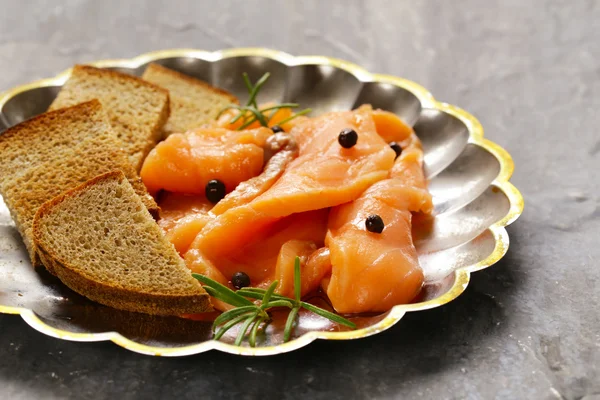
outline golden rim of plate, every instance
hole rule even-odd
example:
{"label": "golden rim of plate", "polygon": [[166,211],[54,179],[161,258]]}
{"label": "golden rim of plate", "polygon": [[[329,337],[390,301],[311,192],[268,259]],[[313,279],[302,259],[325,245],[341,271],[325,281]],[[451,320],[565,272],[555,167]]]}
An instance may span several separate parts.
{"label": "golden rim of plate", "polygon": [[[423,108],[435,109],[448,113],[462,121],[469,130],[469,142],[484,148],[500,162],[500,172],[491,185],[504,192],[509,200],[510,206],[508,213],[501,219],[488,228],[495,238],[495,248],[487,258],[474,264],[455,270],[454,283],[450,290],[441,296],[424,302],[394,306],[383,320],[374,325],[359,330],[336,332],[312,331],[288,342],[274,346],[252,347],[237,346],[214,340],[176,348],[167,348],[144,345],[131,340],[116,332],[92,333],[75,333],[51,327],[45,323],[30,309],[0,305],[0,313],[11,314],[18,314],[33,328],[49,336],[61,339],[80,342],[111,341],[124,348],[139,353],[158,356],[181,356],[197,354],[213,349],[240,355],[262,356],[286,353],[305,346],[317,339],[336,340],[348,340],[362,338],[384,331],[395,324],[408,312],[425,310],[441,306],[448,303],[460,295],[468,285],[471,273],[484,269],[496,263],[506,254],[509,246],[509,239],[505,227],[515,221],[523,212],[524,202],[522,195],[509,181],[514,169],[514,163],[509,153],[498,145],[484,138],[484,129],[476,118],[464,110],[452,105],[437,101],[429,91],[420,85],[409,80],[389,75],[370,73],[361,67],[351,62],[324,56],[293,56],[284,52],[262,48],[235,48],[212,52],[193,49],[174,49],[149,52],[130,59],[111,59],[92,62],[87,64],[99,67],[113,67],[136,68],[144,64],[160,59],[178,57],[198,58],[209,62],[229,58],[245,56],[256,56],[268,58],[282,63],[288,66],[309,65],[321,65],[334,67],[349,72],[362,82],[374,82],[391,84],[410,91],[419,99]],[[53,77],[19,86],[0,94],[0,110],[9,99],[22,92],[41,87],[62,85],[68,78],[71,72],[70,68]]]}

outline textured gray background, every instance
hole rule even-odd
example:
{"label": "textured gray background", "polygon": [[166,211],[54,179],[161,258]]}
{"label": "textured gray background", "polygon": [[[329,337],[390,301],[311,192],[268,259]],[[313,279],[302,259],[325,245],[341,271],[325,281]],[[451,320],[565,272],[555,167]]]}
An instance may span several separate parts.
{"label": "textured gray background", "polygon": [[488,137],[509,149],[517,166],[513,181],[526,197],[526,211],[520,220],[509,228],[511,247],[507,256],[494,267],[474,275],[471,285],[459,299],[442,308],[407,316],[396,327],[380,335],[354,342],[320,342],[290,354],[267,358],[242,358],[214,352],[182,359],[160,359],[133,354],[108,343],[85,344],[64,342],[37,334],[16,316],[0,316],[0,399],[58,398],[209,397],[236,398],[412,398],[600,399],[600,244],[600,218],[598,174],[600,159],[600,1],[295,1],[198,1],[144,2],[83,0],[66,2],[0,1],[0,90],[59,72],[75,63],[105,58],[130,57],[146,51],[177,47],[192,47],[210,50],[242,46],[266,46],[296,54],[321,54],[355,61],[372,71],[399,75],[421,83],[439,98],[475,113],[485,128]]}

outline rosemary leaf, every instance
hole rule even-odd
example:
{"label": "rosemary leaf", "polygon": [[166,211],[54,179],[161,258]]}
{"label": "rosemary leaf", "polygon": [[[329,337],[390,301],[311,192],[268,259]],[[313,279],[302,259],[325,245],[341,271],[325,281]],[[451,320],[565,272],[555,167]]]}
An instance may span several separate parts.
{"label": "rosemary leaf", "polygon": [[[260,288],[246,287],[235,292],[245,297],[257,299],[262,299],[267,290]],[[283,300],[294,301],[287,297],[274,293],[271,295],[271,299],[278,300]]]}
{"label": "rosemary leaf", "polygon": [[266,82],[270,76],[270,72],[267,72],[257,81],[250,92],[249,98],[247,102],[248,105],[252,105],[256,108],[258,108],[256,101],[256,98],[259,92],[262,87]]}
{"label": "rosemary leaf", "polygon": [[273,293],[278,285],[278,281],[276,280],[274,281],[273,281],[266,291],[262,300],[262,304],[268,304]]}
{"label": "rosemary leaf", "polygon": [[256,345],[256,338],[258,330],[260,326],[265,319],[265,318],[261,316],[256,321],[251,329],[251,332],[248,340],[251,347],[255,347]]}
{"label": "rosemary leaf", "polygon": [[262,125],[260,126],[268,127],[268,123],[263,114],[255,108],[253,107],[244,107],[243,109],[247,112],[253,115],[251,116],[253,117],[248,118],[241,126],[236,129],[238,130],[242,130],[244,129],[253,123],[257,121]]}
{"label": "rosemary leaf", "polygon": [[199,274],[193,273],[192,276],[206,286],[204,288],[208,287],[212,289],[215,294],[212,294],[207,290],[211,296],[215,297],[231,305],[238,306],[236,307],[253,305],[254,303],[241,296],[237,294],[233,291],[225,286],[205,276]]}
{"label": "rosemary leaf", "polygon": [[284,331],[284,336],[283,341],[285,342],[289,341],[295,320],[298,313],[300,307],[298,306],[297,306],[293,308],[292,309],[289,314],[287,319]]}
{"label": "rosemary leaf", "polygon": [[239,119],[243,117],[245,121],[246,117],[246,112],[242,109],[240,109],[238,114],[228,122],[231,124],[232,124],[236,123]]}
{"label": "rosemary leaf", "polygon": [[294,302],[290,299],[286,299],[288,300],[279,300],[271,301],[267,303],[263,303],[260,308],[263,310],[276,307],[285,307],[292,308],[295,306]]}
{"label": "rosemary leaf", "polygon": [[244,323],[241,327],[235,342],[235,345],[239,346],[242,342],[247,331],[249,327],[255,320],[258,315],[258,310],[257,312],[252,315],[252,316],[248,317]]}
{"label": "rosemary leaf", "polygon": [[231,109],[236,109],[240,111],[241,114],[241,108],[240,106],[233,104],[232,104],[221,109],[215,118],[216,119],[218,120],[221,115],[227,111]]}
{"label": "rosemary leaf", "polygon": [[257,299],[259,300],[263,298],[264,294],[264,291],[263,293],[246,290],[248,288],[244,288],[237,291],[236,293],[244,297],[248,298]]}
{"label": "rosemary leaf", "polygon": [[218,326],[228,321],[229,320],[238,316],[258,309],[258,306],[254,305],[250,306],[246,306],[234,308],[223,313],[216,318],[213,323],[213,333]]}
{"label": "rosemary leaf", "polygon": [[354,329],[356,326],[354,323],[338,315],[325,310],[306,302],[301,301],[301,305],[302,307],[316,314],[324,317],[332,321],[346,326]]}
{"label": "rosemary leaf", "polygon": [[243,320],[247,318],[250,318],[252,314],[246,315],[244,314],[234,318],[222,326],[217,332],[214,336],[214,340],[219,340],[227,331],[237,324]]}
{"label": "rosemary leaf", "polygon": [[[245,106],[241,107],[237,105],[231,105],[224,108],[219,112],[216,118],[217,119],[225,112],[230,109],[236,109],[240,112],[228,122],[233,125],[243,117],[243,124],[236,130],[243,130],[258,120],[261,126],[268,127],[269,123],[278,110],[285,108],[296,108],[300,106],[296,103],[283,103],[258,110],[257,98],[258,94],[270,76],[270,73],[265,73],[253,86],[248,75],[245,71],[242,75],[244,83],[248,91],[249,96]],[[311,110],[304,110],[280,122],[282,124],[289,121],[297,116],[308,113]],[[268,116],[263,115],[266,111],[271,111]]]}
{"label": "rosemary leaf", "polygon": [[[263,296],[266,291],[266,289],[258,287],[245,287],[237,291],[240,292],[251,292],[263,294]],[[276,295],[275,293],[274,295]]]}
{"label": "rosemary leaf", "polygon": [[252,93],[253,89],[253,86],[249,78],[249,75],[245,72],[243,72],[242,75],[243,79],[249,94]]}
{"label": "rosemary leaf", "polygon": [[255,119],[255,120],[259,121],[260,124],[265,127],[268,127],[268,124],[265,118],[265,117],[260,111],[253,107],[246,107],[245,109],[254,115]]}
{"label": "rosemary leaf", "polygon": [[203,286],[203,289],[211,296],[217,299],[228,303],[229,305],[229,300],[221,296],[221,295],[218,291],[211,287],[205,286]]}
{"label": "rosemary leaf", "polygon": [[248,120],[241,125],[237,130],[240,131],[244,129],[256,121],[256,118],[254,117],[250,117],[252,118],[248,118]]}
{"label": "rosemary leaf", "polygon": [[[207,286],[203,286],[203,287],[209,295],[218,299],[228,304],[238,307],[252,305],[254,304],[252,302],[234,293],[236,296],[230,296],[230,294],[222,292],[212,287]],[[244,302],[238,299],[240,298],[244,299]]]}
{"label": "rosemary leaf", "polygon": [[295,108],[299,107],[299,104],[295,103],[280,103],[280,104],[262,109],[260,109],[260,112],[263,113],[267,111],[276,110],[278,110],[282,108]]}
{"label": "rosemary leaf", "polygon": [[292,120],[297,117],[310,113],[313,110],[309,108],[303,110],[298,112],[291,116],[283,120],[278,123],[280,125],[282,125]]}
{"label": "rosemary leaf", "polygon": [[[241,345],[249,328],[248,342],[253,348],[256,344],[256,336],[261,324],[270,320],[267,310],[278,307],[285,307],[290,308],[284,331],[284,341],[286,342],[290,340],[300,308],[304,308],[309,311],[342,325],[355,329],[356,325],[352,322],[334,313],[325,310],[301,300],[301,269],[300,258],[296,257],[294,261],[294,299],[274,293],[279,281],[274,281],[267,289],[246,287],[235,292],[223,285],[205,276],[197,274],[192,274],[194,278],[201,282],[208,293],[214,297],[236,307],[222,314],[216,318],[213,324],[213,332],[219,328],[214,336],[214,340],[219,340],[228,330],[239,323],[243,322],[234,344]],[[260,305],[254,303],[246,298],[256,299],[261,301]]]}

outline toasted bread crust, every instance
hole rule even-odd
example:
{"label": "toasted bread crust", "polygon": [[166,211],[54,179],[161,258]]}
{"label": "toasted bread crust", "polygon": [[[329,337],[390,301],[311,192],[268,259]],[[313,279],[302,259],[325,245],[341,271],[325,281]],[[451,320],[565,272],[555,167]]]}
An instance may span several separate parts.
{"label": "toasted bread crust", "polygon": [[42,228],[42,221],[45,216],[52,212],[55,207],[64,201],[73,198],[90,187],[102,182],[117,179],[126,179],[121,171],[113,171],[98,176],[58,196],[42,205],[37,212],[33,224],[33,238],[41,258],[46,268],[58,277],[63,283],[76,292],[98,303],[124,310],[156,315],[177,315],[199,313],[211,311],[212,308],[208,294],[202,289],[199,283],[195,282],[197,293],[177,295],[168,295],[137,291],[121,288],[114,284],[98,282],[73,266],[66,260],[61,258],[44,239]]}
{"label": "toasted bread crust", "polygon": [[[185,81],[191,85],[196,86],[228,98],[234,104],[239,104],[239,100],[235,96],[223,89],[211,85],[201,80],[168,68],[156,63],[152,63],[147,66],[144,75],[151,73],[167,75],[175,79]],[[150,83],[150,81],[145,81]]]}
{"label": "toasted bread crust", "polygon": [[151,132],[151,138],[147,141],[146,145],[143,149],[139,162],[135,163],[134,167],[138,173],[141,168],[144,160],[147,155],[162,137],[162,127],[166,124],[171,112],[169,95],[169,91],[159,86],[135,76],[110,70],[98,68],[93,66],[77,64],[73,67],[73,71],[83,71],[90,75],[94,75],[98,77],[104,77],[109,76],[117,80],[128,82],[132,84],[144,86],[150,88],[158,94],[167,97],[163,108],[162,108],[157,121],[152,127]]}
{"label": "toasted bread crust", "polygon": [[239,100],[230,93],[222,89],[214,87],[207,83],[195,78],[162,66],[158,64],[149,64],[142,76],[143,79],[169,90],[171,115],[163,128],[164,137],[174,133],[179,133],[198,128],[214,119],[223,108],[231,104],[239,104]]}
{"label": "toasted bread crust", "polygon": [[[104,106],[109,115],[110,122],[115,132],[123,140],[123,145],[129,156],[130,160],[137,173],[141,169],[144,159],[150,151],[162,137],[162,128],[168,120],[171,111],[168,90],[135,76],[119,72],[86,65],[75,65],[72,70],[70,79],[66,82],[58,96],[50,106],[48,110],[54,110],[92,99],[96,96]],[[125,109],[113,106],[119,102],[115,100],[118,91],[117,87],[114,93],[108,95],[99,88],[109,87],[116,82],[121,83],[134,90],[138,88],[145,88],[146,92],[141,96],[146,96],[147,101],[150,97],[147,92],[151,92],[152,102],[159,102],[160,106],[156,117],[149,126],[146,122],[134,121],[129,118],[121,119]],[[85,88],[86,77],[95,79],[98,86],[93,88]],[[129,128],[135,125],[142,127],[142,131],[133,131]],[[150,114],[146,112],[145,116],[146,120]],[[131,111],[128,107],[125,111]]]}
{"label": "toasted bread crust", "polygon": [[151,88],[157,92],[160,92],[164,95],[168,96],[168,90],[164,89],[159,86],[146,81],[136,76],[108,69],[100,68],[88,65],[82,64],[76,64],[73,68],[73,72],[84,71],[89,74],[101,77],[111,76],[115,79],[124,81],[128,81],[135,84]]}
{"label": "toasted bread crust", "polygon": [[213,310],[207,293],[201,293],[194,295],[170,296],[135,292],[100,283],[74,271],[69,266],[58,261],[51,253],[47,252],[40,246],[39,254],[47,269],[56,276],[69,288],[95,302],[117,309],[154,315],[160,315],[164,316],[203,313]]}
{"label": "toasted bread crust", "polygon": [[[0,152],[6,151],[10,145],[11,148],[12,142],[16,136],[21,136],[29,134],[31,131],[30,127],[40,125],[42,126],[52,121],[69,114],[73,112],[74,107],[77,107],[79,113],[84,116],[88,116],[99,111],[102,107],[100,103],[97,99],[92,99],[92,100],[78,104],[77,106],[62,108],[54,110],[38,115],[9,128],[0,134]],[[20,141],[24,144],[25,144],[25,141]],[[1,163],[0,168],[2,168]]]}

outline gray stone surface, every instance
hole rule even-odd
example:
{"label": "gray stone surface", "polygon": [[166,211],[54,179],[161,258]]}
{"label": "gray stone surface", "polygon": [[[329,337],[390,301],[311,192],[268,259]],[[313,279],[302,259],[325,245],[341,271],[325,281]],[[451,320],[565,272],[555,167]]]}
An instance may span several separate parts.
{"label": "gray stone surface", "polygon": [[474,112],[486,129],[487,136],[511,151],[517,167],[513,180],[527,200],[525,214],[509,230],[512,244],[507,256],[494,267],[474,275],[470,287],[459,299],[439,309],[409,315],[389,332],[355,342],[319,342],[290,354],[266,358],[242,358],[215,352],[181,359],[164,359],[135,355],[109,343],[69,343],[40,335],[15,316],[0,315],[0,399],[59,398],[302,398],[593,399],[600,399],[600,245],[600,217],[598,175],[600,163],[600,2],[596,1],[319,1],[197,1],[145,2],[84,0],[63,2],[23,1],[0,1],[0,91],[37,78],[51,76],[74,63],[106,58],[129,57],[147,51],[181,46],[212,50],[229,47],[264,46],[299,54],[321,54],[348,59],[373,71],[403,76],[423,84],[439,98]]}

